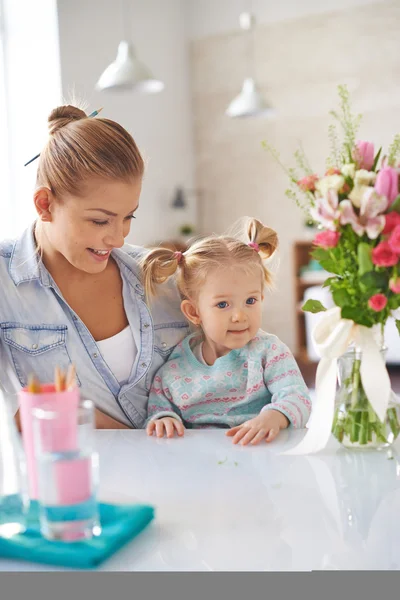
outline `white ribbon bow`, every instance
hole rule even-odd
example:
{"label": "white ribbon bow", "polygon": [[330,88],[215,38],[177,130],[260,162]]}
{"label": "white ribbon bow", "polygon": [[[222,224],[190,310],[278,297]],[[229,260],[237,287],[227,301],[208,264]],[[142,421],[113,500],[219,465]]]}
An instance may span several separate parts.
{"label": "white ribbon bow", "polygon": [[354,342],[361,352],[360,376],[362,384],[367,397],[379,419],[383,422],[391,393],[391,382],[372,329],[357,324],[350,320],[341,318],[341,310],[338,306],[326,311],[314,329],[313,333],[314,341],[321,356],[316,375],[316,398],[313,404],[312,413],[307,432],[305,436],[297,446],[282,453],[296,455],[314,453],[324,449],[330,437],[334,414],[337,371],[337,358],[344,354],[350,344]]}

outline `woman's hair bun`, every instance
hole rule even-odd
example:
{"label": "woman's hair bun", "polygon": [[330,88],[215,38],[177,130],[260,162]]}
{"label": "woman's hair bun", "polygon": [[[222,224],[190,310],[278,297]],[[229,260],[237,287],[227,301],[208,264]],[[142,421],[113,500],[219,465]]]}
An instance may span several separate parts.
{"label": "woman's hair bun", "polygon": [[63,127],[74,121],[86,118],[86,113],[82,110],[74,106],[70,105],[65,105],[53,109],[48,118],[48,124],[50,136],[54,134]]}

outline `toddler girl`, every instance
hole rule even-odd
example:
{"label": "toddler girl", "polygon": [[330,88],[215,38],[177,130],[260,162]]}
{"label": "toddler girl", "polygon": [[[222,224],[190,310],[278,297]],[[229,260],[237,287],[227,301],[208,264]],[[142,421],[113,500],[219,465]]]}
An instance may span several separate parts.
{"label": "toddler girl", "polygon": [[217,427],[229,428],[226,435],[232,437],[234,443],[257,444],[263,440],[270,442],[277,436],[280,430],[292,425],[297,428],[304,427],[310,415],[311,405],[309,394],[292,353],[277,337],[260,329],[265,286],[271,286],[271,274],[262,261],[272,256],[278,245],[277,233],[253,218],[245,222],[245,243],[232,237],[212,236],[196,242],[184,254],[163,248],[153,249],[143,261],[144,284],[148,297],[157,294],[157,286],[176,274],[177,282],[182,298],[181,310],[188,320],[197,327],[197,331],[180,342],[172,352],[168,360],[157,372],[150,391],[148,406],[147,433],[170,437],[184,434],[184,428]]}

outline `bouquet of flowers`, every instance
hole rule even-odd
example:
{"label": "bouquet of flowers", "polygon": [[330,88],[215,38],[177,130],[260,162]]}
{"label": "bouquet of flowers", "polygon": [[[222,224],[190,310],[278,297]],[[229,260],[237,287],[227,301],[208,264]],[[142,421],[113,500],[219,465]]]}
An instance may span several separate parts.
{"label": "bouquet of flowers", "polygon": [[[318,300],[308,300],[303,307],[303,311],[326,312],[314,331],[314,338],[325,363],[318,365],[321,386],[318,391],[318,370],[317,375],[317,407],[322,401],[326,410],[318,409],[321,418],[333,420],[333,432],[339,440],[347,445],[387,445],[396,438],[400,430],[398,406],[392,406],[390,385],[383,354],[383,329],[390,315],[394,316],[400,333],[400,271],[400,203],[399,186],[400,164],[400,135],[396,135],[386,155],[381,148],[376,151],[372,142],[355,140],[362,116],[351,113],[348,91],[345,86],[339,86],[340,110],[330,112],[334,120],[329,129],[331,152],[325,174],[321,176],[313,172],[302,150],[295,152],[297,169],[289,169],[281,164],[278,152],[265,141],[264,146],[283,167],[290,178],[290,187],[286,192],[318,225],[319,231],[315,237],[312,255],[330,275],[323,285],[330,290],[335,308],[328,311]],[[326,370],[332,367],[332,363],[350,348],[350,369],[343,364],[339,402],[328,411],[327,402],[318,394],[328,394],[331,400],[332,393],[323,387],[327,380]],[[342,142],[339,138],[337,124],[343,130]],[[314,447],[320,446],[315,440]]]}

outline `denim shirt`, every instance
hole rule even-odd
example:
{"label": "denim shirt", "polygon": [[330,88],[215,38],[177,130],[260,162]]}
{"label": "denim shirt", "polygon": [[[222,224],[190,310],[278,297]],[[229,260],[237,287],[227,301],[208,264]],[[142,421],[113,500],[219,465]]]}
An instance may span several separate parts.
{"label": "denim shirt", "polygon": [[112,417],[134,428],[142,428],[145,423],[149,391],[154,374],[167,359],[175,346],[189,333],[189,327],[180,310],[180,298],[174,282],[169,282],[160,287],[161,292],[149,307],[146,303],[137,260],[146,252],[143,248],[127,245],[110,253],[120,269],[123,286],[123,299],[125,311],[134,337],[138,352],[127,382],[121,386],[103,358],[94,338],[80,318],[66,302],[57,286],[38,255],[35,244],[32,225],[18,240],[0,242],[0,380],[13,410],[17,410],[17,390],[26,385],[30,374],[34,372],[42,383],[54,381],[54,370],[56,365],[65,370],[73,362],[77,371],[77,380],[82,397],[92,399],[96,406]]}

